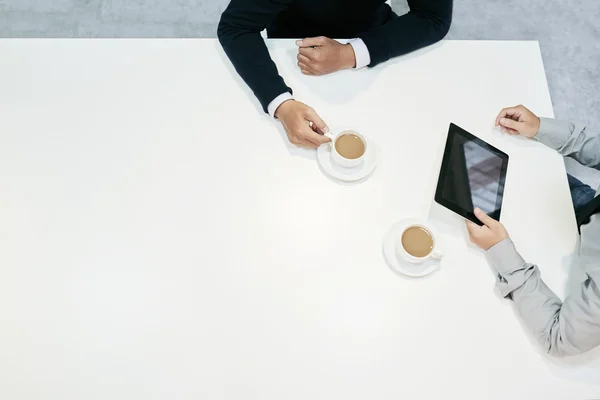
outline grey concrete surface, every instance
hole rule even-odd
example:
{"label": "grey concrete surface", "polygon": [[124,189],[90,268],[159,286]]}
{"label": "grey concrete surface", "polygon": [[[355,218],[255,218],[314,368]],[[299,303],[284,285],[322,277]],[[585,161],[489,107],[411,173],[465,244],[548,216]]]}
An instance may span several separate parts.
{"label": "grey concrete surface", "polygon": [[[600,0],[565,1],[561,0],[455,0],[453,24],[448,39],[463,39],[539,40],[541,48],[556,116],[560,118],[577,120],[589,125],[591,129],[600,129]],[[0,37],[215,37],[219,17],[229,0],[0,0]],[[392,0],[393,8],[400,14],[407,10],[406,0]],[[507,53],[506,63],[520,62]]]}

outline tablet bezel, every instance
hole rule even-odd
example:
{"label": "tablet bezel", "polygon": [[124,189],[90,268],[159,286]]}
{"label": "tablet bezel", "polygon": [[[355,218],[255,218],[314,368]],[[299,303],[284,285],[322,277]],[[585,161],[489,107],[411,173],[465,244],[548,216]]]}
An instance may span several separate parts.
{"label": "tablet bezel", "polygon": [[[451,123],[449,129],[440,170],[435,196],[435,201],[439,204],[445,207],[459,215],[479,225],[483,225],[472,212],[462,208],[456,204],[447,200],[442,197],[443,185],[447,175],[449,161],[452,147],[455,135],[459,135],[468,140],[474,142],[502,159],[501,173],[496,201],[497,219],[499,221],[501,215],[505,184],[509,158],[507,154],[470,133],[453,123]],[[491,217],[496,219],[495,215]],[[498,196],[501,192],[502,196]]]}

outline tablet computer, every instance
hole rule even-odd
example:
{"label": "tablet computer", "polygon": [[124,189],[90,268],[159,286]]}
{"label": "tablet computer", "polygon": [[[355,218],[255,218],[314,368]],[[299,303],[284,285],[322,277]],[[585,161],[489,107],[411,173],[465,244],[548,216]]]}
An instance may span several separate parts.
{"label": "tablet computer", "polygon": [[443,157],[435,198],[436,202],[478,225],[483,225],[474,215],[474,209],[479,208],[496,220],[500,220],[508,162],[509,158],[507,154],[478,138],[454,124],[450,124],[448,136]]}

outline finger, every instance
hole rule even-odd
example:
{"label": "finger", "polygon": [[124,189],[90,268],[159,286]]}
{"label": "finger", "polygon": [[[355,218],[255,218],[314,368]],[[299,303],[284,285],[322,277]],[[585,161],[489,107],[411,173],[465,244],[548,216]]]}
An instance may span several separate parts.
{"label": "finger", "polygon": [[314,130],[307,126],[305,130],[304,128],[300,133],[301,138],[310,142],[317,146],[320,146],[321,144],[328,143],[330,140],[327,136],[321,135],[315,132]]}
{"label": "finger", "polygon": [[467,220],[466,223],[467,230],[469,234],[470,239],[473,241],[474,237],[479,233],[480,227],[476,224],[471,221]]}
{"label": "finger", "polygon": [[311,62],[311,59],[304,55],[299,53],[297,57],[298,62],[302,63],[308,66],[310,66]]}
{"label": "finger", "polygon": [[297,64],[303,74],[308,75],[315,75],[316,73],[314,70],[304,63],[298,62]]}
{"label": "finger", "polygon": [[476,243],[477,240],[473,235],[469,234],[469,239],[472,243]]}
{"label": "finger", "polygon": [[305,117],[308,121],[312,122],[315,127],[320,131],[324,133],[328,133],[329,129],[327,125],[326,124],[316,112],[311,108],[310,108],[305,112]]}
{"label": "finger", "polygon": [[316,69],[314,67],[314,62],[309,59],[306,57],[299,54],[298,57],[298,66],[305,69],[310,71],[313,75],[316,75],[317,73]]}
{"label": "finger", "polygon": [[495,124],[496,126],[500,125],[500,122],[501,118],[505,118],[508,116],[512,116],[518,113],[518,108],[516,107],[508,107],[510,108],[505,108],[501,110],[496,119]]}
{"label": "finger", "polygon": [[502,132],[511,135],[519,135],[519,132],[513,129],[502,127],[501,128]]}
{"label": "finger", "polygon": [[321,135],[322,135],[326,132],[324,132],[319,128],[315,125],[313,125],[315,124],[311,125],[311,127],[313,130],[314,131]]}
{"label": "finger", "polygon": [[474,236],[469,233],[469,239],[472,243],[476,243],[477,241],[477,240]]}
{"label": "finger", "polygon": [[320,36],[321,37],[304,38],[306,39],[296,41],[296,43],[300,48],[307,47],[320,46],[324,45],[327,38]]}
{"label": "finger", "polygon": [[299,55],[301,55],[312,61],[314,61],[315,53],[315,49],[311,48],[300,48],[299,51]]}
{"label": "finger", "polygon": [[524,125],[522,122],[518,122],[514,120],[509,118],[503,117],[504,118],[500,118],[500,126],[505,127],[503,128],[511,129],[517,132],[521,131],[524,127]]}
{"label": "finger", "polygon": [[480,209],[479,208],[475,208],[474,213],[477,218],[486,226],[490,228],[494,225],[494,224],[498,222],[492,218],[485,213]]}

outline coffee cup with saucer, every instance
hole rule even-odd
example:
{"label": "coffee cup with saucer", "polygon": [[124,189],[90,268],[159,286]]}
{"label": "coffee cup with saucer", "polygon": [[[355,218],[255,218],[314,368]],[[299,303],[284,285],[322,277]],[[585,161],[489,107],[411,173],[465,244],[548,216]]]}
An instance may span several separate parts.
{"label": "coffee cup with saucer", "polygon": [[[405,219],[395,223],[384,237],[383,244],[383,254],[386,261],[389,266],[393,271],[409,277],[422,277],[430,274],[436,270],[439,266],[440,262],[444,255],[440,248],[439,241],[439,237],[432,226],[424,221],[416,219]],[[412,238],[419,241],[419,236],[428,241],[424,246],[408,249],[404,245],[411,245],[407,241],[405,234],[414,231],[418,235]]]}
{"label": "coffee cup with saucer", "polygon": [[[407,261],[413,264],[419,264],[432,259],[439,260],[443,258],[444,254],[439,250],[439,246],[437,245],[436,236],[431,227],[419,222],[415,222],[405,227],[401,238],[396,245],[396,254],[399,258]],[[422,233],[416,233],[421,236],[428,243],[425,243],[426,249],[414,249],[413,254],[405,246],[405,236],[415,230]],[[419,254],[414,252],[418,250],[424,251]],[[428,244],[430,240],[431,245]]]}
{"label": "coffee cup with saucer", "polygon": [[[323,171],[328,175],[340,180],[349,182],[361,180],[373,172],[376,166],[376,161],[377,150],[375,145],[370,137],[362,133],[352,129],[347,129],[334,132],[324,134],[332,140],[320,146],[317,151],[317,160]],[[339,146],[345,144],[348,148],[343,149]],[[345,143],[340,142],[341,138]],[[353,148],[352,145],[358,145]]]}

